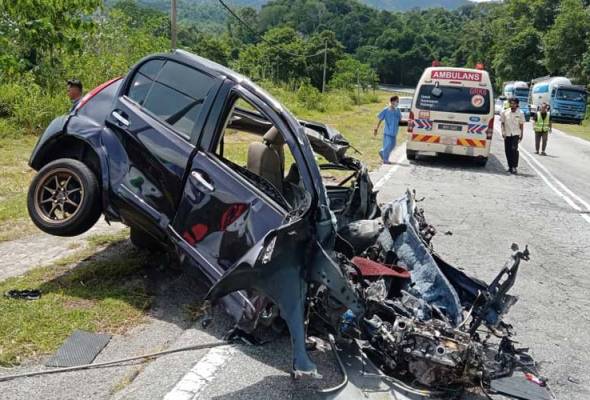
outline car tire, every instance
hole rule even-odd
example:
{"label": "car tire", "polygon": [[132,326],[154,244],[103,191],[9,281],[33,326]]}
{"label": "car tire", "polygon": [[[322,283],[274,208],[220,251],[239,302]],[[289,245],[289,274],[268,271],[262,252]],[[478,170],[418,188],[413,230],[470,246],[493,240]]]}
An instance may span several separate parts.
{"label": "car tire", "polygon": [[480,166],[481,167],[485,167],[487,163],[488,159],[488,157],[477,157],[475,160],[476,165]]}
{"label": "car tire", "polygon": [[95,224],[102,212],[99,183],[96,176],[85,164],[77,160],[64,158],[56,160],[44,166],[33,179],[28,191],[27,202],[28,213],[36,226],[46,233],[57,236],[75,236],[85,232]]}
{"label": "car tire", "polygon": [[417,151],[410,150],[406,150],[406,158],[409,160],[415,160],[417,155]]}
{"label": "car tire", "polygon": [[130,229],[130,240],[133,245],[138,248],[152,252],[163,252],[165,249],[163,245],[155,238],[144,230],[140,228],[131,226]]}

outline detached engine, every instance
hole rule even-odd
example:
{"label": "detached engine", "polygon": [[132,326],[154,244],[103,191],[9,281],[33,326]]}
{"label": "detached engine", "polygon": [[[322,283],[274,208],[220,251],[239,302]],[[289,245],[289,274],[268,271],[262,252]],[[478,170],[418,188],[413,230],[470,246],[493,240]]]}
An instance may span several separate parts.
{"label": "detached engine", "polygon": [[483,346],[471,339],[467,333],[452,328],[445,322],[434,319],[424,322],[404,317],[397,317],[393,323],[384,321],[376,314],[370,319],[364,321],[371,345],[380,353],[380,359],[386,364],[381,367],[397,374],[409,373],[422,385],[433,387],[460,384],[475,384],[480,381],[483,364],[484,352]]}

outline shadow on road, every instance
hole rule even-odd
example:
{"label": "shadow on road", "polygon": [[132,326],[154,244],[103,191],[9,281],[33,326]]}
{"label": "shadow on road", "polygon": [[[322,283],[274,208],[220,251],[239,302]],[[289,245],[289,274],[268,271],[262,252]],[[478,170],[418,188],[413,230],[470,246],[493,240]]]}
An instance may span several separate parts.
{"label": "shadow on road", "polygon": [[[477,165],[476,160],[472,157],[448,154],[438,154],[433,156],[423,155],[418,155],[415,161],[411,161],[412,164],[446,170],[467,171],[483,174],[493,174],[507,176],[511,175],[506,170],[504,165],[496,155],[490,153],[486,166]],[[519,172],[518,176],[525,177],[532,177],[535,175]]]}

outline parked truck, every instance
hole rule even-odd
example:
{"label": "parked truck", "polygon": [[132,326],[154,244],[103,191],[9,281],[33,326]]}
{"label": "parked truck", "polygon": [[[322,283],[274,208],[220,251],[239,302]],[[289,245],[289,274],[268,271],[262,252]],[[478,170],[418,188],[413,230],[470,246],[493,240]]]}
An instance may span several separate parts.
{"label": "parked truck", "polygon": [[508,82],[505,82],[503,89],[503,95],[508,99],[512,97],[518,98],[519,102],[519,107],[523,112],[525,116],[526,121],[530,121],[531,111],[529,105],[529,86],[526,82],[522,81],[512,81]]}
{"label": "parked truck", "polygon": [[587,92],[585,87],[577,85],[573,85],[569,78],[563,77],[544,77],[531,80],[532,89],[530,93],[529,100],[530,107],[535,113],[543,102],[549,105],[552,117],[555,120],[572,123],[580,123],[585,118],[587,99]]}

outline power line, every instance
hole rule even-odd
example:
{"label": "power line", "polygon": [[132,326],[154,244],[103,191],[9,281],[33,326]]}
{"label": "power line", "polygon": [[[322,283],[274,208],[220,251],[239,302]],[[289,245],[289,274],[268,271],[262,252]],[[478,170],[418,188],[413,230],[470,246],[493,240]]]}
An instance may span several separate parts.
{"label": "power line", "polygon": [[[268,41],[257,32],[247,23],[230,7],[222,0],[218,0],[221,5],[226,9],[231,16],[232,16],[241,24],[247,29],[259,40],[271,46],[275,45]],[[327,54],[327,41],[325,49],[319,51],[313,54],[309,55],[305,55],[293,53],[286,51],[283,52],[294,57],[298,57],[309,58],[317,56],[323,54]]]}

